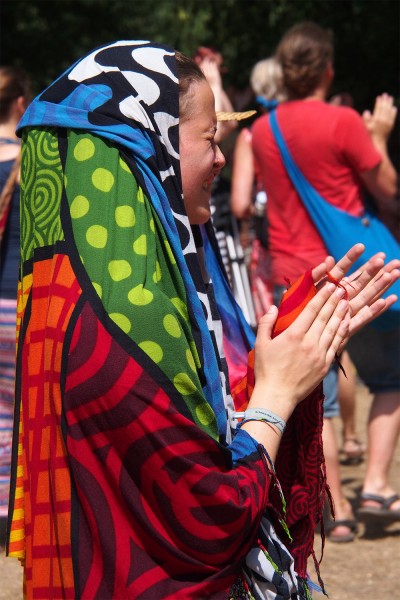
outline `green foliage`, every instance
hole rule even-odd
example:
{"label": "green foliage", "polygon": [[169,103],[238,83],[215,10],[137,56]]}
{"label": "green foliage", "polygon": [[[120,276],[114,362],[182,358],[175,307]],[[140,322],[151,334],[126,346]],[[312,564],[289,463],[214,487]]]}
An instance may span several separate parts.
{"label": "green foliage", "polygon": [[33,76],[36,89],[40,90],[83,54],[100,45],[119,39],[151,39],[168,44],[190,55],[200,45],[210,45],[222,51],[228,71],[224,83],[241,88],[247,85],[251,68],[256,61],[273,53],[275,46],[286,29],[300,20],[313,20],[334,31],[336,50],[336,82],[334,91],[349,91],[353,96],[359,109],[372,108],[375,96],[384,91],[398,96],[399,56],[398,52],[400,3],[396,0],[1,0],[1,64],[20,64]]}

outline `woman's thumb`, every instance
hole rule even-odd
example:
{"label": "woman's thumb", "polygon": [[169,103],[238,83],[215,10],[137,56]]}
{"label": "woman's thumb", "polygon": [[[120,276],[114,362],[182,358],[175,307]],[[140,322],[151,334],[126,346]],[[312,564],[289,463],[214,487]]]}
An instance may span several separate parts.
{"label": "woman's thumb", "polygon": [[275,305],[271,305],[268,310],[266,314],[263,315],[260,320],[258,326],[258,335],[260,335],[262,339],[271,339],[274,326],[277,319],[278,313],[278,309]]}

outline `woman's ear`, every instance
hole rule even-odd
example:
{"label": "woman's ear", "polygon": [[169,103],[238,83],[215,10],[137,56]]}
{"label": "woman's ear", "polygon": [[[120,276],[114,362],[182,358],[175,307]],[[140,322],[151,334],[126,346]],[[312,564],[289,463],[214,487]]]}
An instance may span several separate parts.
{"label": "woman's ear", "polygon": [[23,96],[19,96],[16,100],[16,110],[17,110],[20,117],[23,115],[26,109],[28,104],[28,100]]}

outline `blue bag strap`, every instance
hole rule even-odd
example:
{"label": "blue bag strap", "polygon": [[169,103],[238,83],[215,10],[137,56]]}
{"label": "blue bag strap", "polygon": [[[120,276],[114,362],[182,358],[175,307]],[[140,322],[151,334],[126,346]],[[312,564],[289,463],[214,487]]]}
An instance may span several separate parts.
{"label": "blue bag strap", "polygon": [[346,215],[346,212],[329,204],[315,189],[307,180],[293,159],[289,151],[278,124],[276,110],[272,110],[269,115],[269,120],[271,128],[280,152],[286,169],[290,179],[312,219],[329,250],[329,240],[332,236],[332,223],[326,223],[327,219],[335,218],[335,214],[338,211]]}

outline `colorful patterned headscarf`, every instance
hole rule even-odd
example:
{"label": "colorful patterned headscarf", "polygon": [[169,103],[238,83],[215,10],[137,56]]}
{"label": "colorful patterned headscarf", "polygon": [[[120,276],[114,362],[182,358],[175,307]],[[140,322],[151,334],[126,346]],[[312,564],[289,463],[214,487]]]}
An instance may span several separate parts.
{"label": "colorful patterned headscarf", "polygon": [[[220,431],[224,436],[226,427],[224,406],[219,374],[215,361],[215,351],[210,334],[213,317],[207,303],[201,270],[197,268],[196,242],[200,243],[199,232],[195,241],[183,206],[179,161],[179,102],[174,51],[158,45],[134,41],[117,43],[98,49],[80,61],[45,91],[29,107],[20,124],[20,128],[36,126],[56,126],[90,133],[116,144],[126,159],[140,186],[146,190],[167,237],[183,280],[188,298],[188,310],[193,313],[190,318],[195,324],[196,343],[204,348],[203,383],[208,401],[213,404]],[[245,331],[247,348],[252,344],[252,332],[234,306],[235,318],[231,321]],[[230,293],[225,290],[223,301],[227,299],[233,307]],[[104,172],[97,171],[98,179],[104,179]],[[208,326],[204,327],[204,311]]]}
{"label": "colorful patterned headscarf", "polygon": [[235,382],[245,372],[254,337],[233,299],[218,258],[211,225],[191,228],[184,209],[179,164],[179,96],[174,50],[145,41],[121,41],[96,50],[70,68],[30,105],[19,127],[23,139],[21,221],[21,265],[18,316],[18,359],[13,491],[10,505],[11,529],[8,553],[24,560],[27,597],[56,598],[247,598],[256,571],[255,598],[281,599],[298,598],[292,558],[276,535],[272,523],[282,519],[277,481],[264,450],[242,429],[233,438],[231,426],[233,408],[224,348],[235,371]]}

